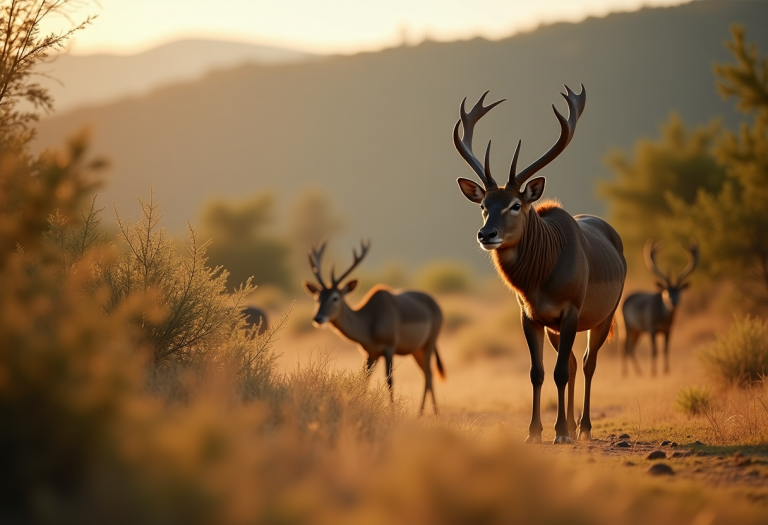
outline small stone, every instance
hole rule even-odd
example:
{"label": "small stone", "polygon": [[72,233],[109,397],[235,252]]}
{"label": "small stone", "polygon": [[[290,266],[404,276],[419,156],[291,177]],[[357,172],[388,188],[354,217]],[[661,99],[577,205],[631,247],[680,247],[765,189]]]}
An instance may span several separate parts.
{"label": "small stone", "polygon": [[623,464],[626,466],[630,467],[635,466],[635,463],[631,461],[627,461]]}
{"label": "small stone", "polygon": [[687,457],[689,453],[680,451],[676,451],[672,453],[670,457],[674,458]]}
{"label": "small stone", "polygon": [[672,442],[668,440],[665,440],[661,442],[661,446],[669,446]]}
{"label": "small stone", "polygon": [[705,444],[698,440],[695,440],[693,444],[698,446],[702,446]]}
{"label": "small stone", "polygon": [[632,446],[626,441],[619,441],[621,442],[617,442],[614,446],[624,448],[628,448]]}
{"label": "small stone", "polygon": [[624,433],[619,436],[618,435],[618,439],[623,439],[621,440],[630,439],[631,436],[629,434],[625,433]]}
{"label": "small stone", "polygon": [[656,476],[667,475],[674,475],[675,473],[673,469],[668,465],[664,463],[656,463],[649,468],[647,472],[652,475]]}
{"label": "small stone", "polygon": [[664,451],[660,450],[655,450],[646,455],[646,459],[650,460],[665,459],[667,458],[666,454]]}
{"label": "small stone", "polygon": [[677,442],[672,442],[670,445],[670,447],[677,447],[679,446]]}

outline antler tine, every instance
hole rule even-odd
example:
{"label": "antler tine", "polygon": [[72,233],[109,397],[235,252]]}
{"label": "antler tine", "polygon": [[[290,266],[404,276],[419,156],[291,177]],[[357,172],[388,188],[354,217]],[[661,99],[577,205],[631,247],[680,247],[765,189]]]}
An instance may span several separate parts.
{"label": "antler tine", "polygon": [[321,261],[327,244],[324,240],[317,249],[313,243],[308,253],[309,261],[312,273],[314,274],[320,285],[324,288],[328,288],[324,282],[321,273]]}
{"label": "antler tine", "polygon": [[655,243],[652,239],[648,239],[645,246],[644,253],[647,268],[666,282],[664,283],[669,283],[670,281],[669,277],[660,270],[657,265],[655,259],[658,252],[664,244],[662,243]]}
{"label": "antler tine", "polygon": [[678,278],[678,284],[681,284],[695,268],[697,266],[699,259],[699,249],[698,244],[695,239],[691,239],[688,244],[686,248],[688,252],[689,256],[689,261],[687,266],[683,270]]}
{"label": "antler tine", "polygon": [[352,251],[353,255],[353,262],[351,266],[337,279],[332,275],[332,286],[335,287],[348,276],[365,257],[369,251],[370,245],[370,241],[361,240],[361,250],[360,255],[357,254],[357,250],[354,247]]}
{"label": "antler tine", "polygon": [[[477,122],[494,107],[504,101],[504,99],[495,102],[487,106],[483,106],[484,100],[489,91],[486,91],[479,99],[468,114],[465,109],[466,97],[462,102],[460,109],[460,118],[455,125],[453,135],[454,144],[457,150],[467,163],[479,177],[484,185],[486,190],[499,187],[496,182],[492,177],[489,170],[484,170],[483,166],[473,153],[472,148],[472,143],[474,127]],[[459,129],[460,125],[463,129],[463,137],[459,139]]]}
{"label": "antler tine", "polygon": [[555,159],[560,154],[564,151],[572,139],[574,134],[576,125],[585,107],[586,95],[585,89],[582,83],[581,88],[581,93],[575,93],[565,86],[566,93],[561,95],[565,98],[569,110],[569,114],[567,119],[561,115],[553,104],[553,109],[556,117],[560,124],[561,128],[560,135],[556,143],[542,156],[515,176],[511,171],[510,178],[507,184],[511,186],[522,187],[528,179]]}

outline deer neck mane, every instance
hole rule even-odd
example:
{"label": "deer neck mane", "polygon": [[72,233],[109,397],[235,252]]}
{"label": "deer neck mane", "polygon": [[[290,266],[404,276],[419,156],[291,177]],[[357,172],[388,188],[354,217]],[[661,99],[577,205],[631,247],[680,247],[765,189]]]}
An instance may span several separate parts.
{"label": "deer neck mane", "polygon": [[559,223],[542,216],[554,208],[559,208],[559,204],[546,202],[529,212],[526,227],[517,245],[509,248],[495,250],[492,254],[492,258],[497,271],[509,288],[526,299],[535,292],[552,272],[565,245],[565,236]]}

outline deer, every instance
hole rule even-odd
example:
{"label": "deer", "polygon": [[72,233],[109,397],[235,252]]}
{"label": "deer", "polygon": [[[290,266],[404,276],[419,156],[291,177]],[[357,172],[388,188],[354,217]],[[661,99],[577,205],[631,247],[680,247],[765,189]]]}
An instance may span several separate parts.
{"label": "deer", "polygon": [[[484,224],[476,236],[481,249],[489,253],[498,274],[509,289],[515,293],[521,312],[521,322],[531,359],[530,379],[533,391],[531,421],[525,443],[541,443],[543,429],[540,412],[542,386],[544,381],[543,350],[545,332],[557,355],[553,376],[558,393],[554,444],[570,444],[575,439],[586,441],[591,440],[590,397],[599,349],[614,332],[614,316],[622,294],[626,273],[622,241],[618,233],[603,219],[590,215],[569,215],[557,201],[547,200],[537,204],[545,189],[545,178],[533,176],[561,154],[572,140],[577,122],[584,109],[586,94],[583,84],[578,95],[565,86],[569,115],[566,120],[553,104],[554,113],[560,125],[560,135],[555,144],[537,160],[518,173],[517,164],[521,142],[517,143],[506,184],[500,188],[492,176],[489,159],[491,143],[486,148],[484,164],[479,161],[472,150],[473,130],[478,121],[504,99],[484,107],[485,92],[469,112],[465,110],[466,97],[460,105],[460,117],[453,129],[453,142],[459,153],[481,181],[482,185],[465,178],[457,178],[458,185],[466,198],[480,207]],[[576,332],[588,331],[588,345],[583,357],[584,389],[583,410],[578,425],[574,416],[574,387],[578,364],[572,350]]]}
{"label": "deer", "polygon": [[656,342],[657,334],[664,334],[664,374],[669,374],[669,344],[672,327],[683,290],[690,286],[685,280],[697,266],[699,259],[699,250],[697,242],[692,240],[685,246],[689,259],[687,265],[675,280],[660,270],[656,262],[656,257],[663,245],[648,239],[644,249],[644,257],[646,265],[650,271],[660,278],[656,283],[659,291],[655,293],[641,292],[633,293],[626,298],[622,307],[622,311],[625,328],[625,337],[622,361],[622,375],[627,376],[627,360],[631,358],[637,375],[642,375],[635,353],[635,347],[639,337],[644,333],[649,333],[651,340],[651,375],[656,376],[657,347]]}
{"label": "deer", "polygon": [[355,278],[342,286],[342,281],[359,265],[369,251],[370,242],[361,242],[360,253],[352,249],[353,263],[339,278],[335,278],[333,266],[330,273],[330,283],[326,284],[322,277],[321,264],[327,243],[323,242],[319,247],[312,246],[309,251],[309,264],[318,284],[307,281],[302,282],[305,291],[314,298],[316,305],[313,323],[316,327],[330,326],[342,337],[355,343],[366,357],[366,369],[370,377],[373,366],[383,356],[386,366],[386,375],[391,401],[394,402],[393,385],[393,359],[395,355],[412,355],[425,375],[425,387],[419,415],[423,414],[428,391],[432,398],[434,414],[439,414],[433,388],[431,361],[434,354],[438,373],[444,379],[445,374],[436,343],[443,321],[442,311],[436,301],[428,294],[417,291],[392,291],[381,285],[374,286],[354,309],[346,303],[345,297],[357,288],[358,282]]}

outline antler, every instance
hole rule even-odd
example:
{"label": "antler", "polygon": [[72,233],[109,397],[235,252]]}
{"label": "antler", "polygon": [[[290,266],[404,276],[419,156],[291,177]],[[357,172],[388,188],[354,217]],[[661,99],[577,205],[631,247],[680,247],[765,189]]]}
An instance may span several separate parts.
{"label": "antler", "polygon": [[693,271],[698,263],[699,259],[699,250],[698,243],[693,239],[691,239],[688,244],[686,248],[689,254],[689,261],[687,266],[683,270],[678,278],[678,284],[682,283],[685,278]]}
{"label": "antler", "polygon": [[[485,169],[472,151],[472,142],[474,127],[479,120],[494,107],[504,101],[505,99],[500,100],[484,107],[483,103],[488,91],[486,91],[480,98],[468,114],[465,110],[466,97],[462,102],[460,109],[460,120],[455,124],[453,135],[454,144],[459,153],[480,178],[484,185],[486,190],[493,189],[498,187],[490,172],[489,160],[490,142],[488,144],[485,156]],[[459,130],[460,124],[463,129],[463,137],[459,140]]]}
{"label": "antler", "polygon": [[576,124],[584,109],[586,98],[585,87],[581,84],[581,93],[575,93],[565,86],[566,94],[561,94],[565,99],[569,109],[568,119],[562,116],[553,104],[553,109],[561,127],[560,135],[556,143],[543,155],[515,176],[517,157],[520,145],[519,143],[511,166],[508,187],[520,188],[532,176],[547,165],[563,152],[573,137],[575,130]]}
{"label": "antler", "polygon": [[369,250],[370,246],[370,241],[366,242],[361,240],[361,250],[360,255],[358,255],[356,249],[353,248],[352,252],[353,254],[353,263],[343,275],[337,279],[334,276],[334,268],[331,269],[331,274],[332,286],[335,287],[352,272],[355,268],[364,258]]}
{"label": "antler", "polygon": [[325,240],[320,245],[318,250],[313,244],[308,253],[310,266],[312,271],[319,283],[324,289],[328,288],[324,282],[321,275],[321,262],[327,243]]}
{"label": "antler", "polygon": [[648,269],[664,280],[665,283],[669,284],[670,280],[668,276],[661,271],[658,267],[655,260],[657,254],[663,246],[662,242],[657,243],[650,239],[649,238],[645,245],[644,253],[646,265]]}

